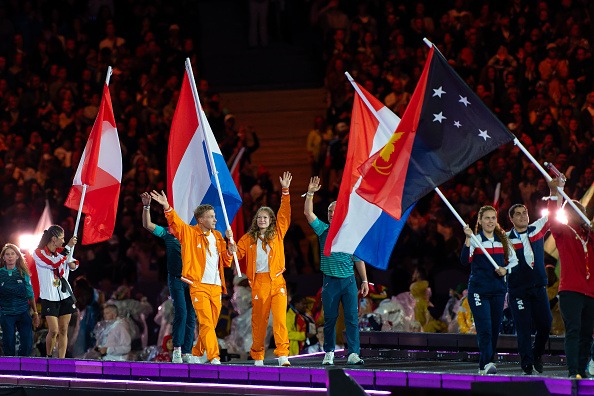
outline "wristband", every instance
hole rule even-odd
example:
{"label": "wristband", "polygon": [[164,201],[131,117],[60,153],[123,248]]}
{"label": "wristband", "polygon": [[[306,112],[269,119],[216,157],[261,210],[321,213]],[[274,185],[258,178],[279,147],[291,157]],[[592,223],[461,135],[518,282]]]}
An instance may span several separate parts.
{"label": "wristband", "polygon": [[145,209],[143,210],[150,210],[150,205],[146,205],[142,207]]}
{"label": "wristband", "polygon": [[164,213],[168,213],[172,211],[173,209],[170,205],[169,208],[165,210],[164,208]]}
{"label": "wristband", "polygon": [[361,283],[370,283],[366,280],[362,280]]}

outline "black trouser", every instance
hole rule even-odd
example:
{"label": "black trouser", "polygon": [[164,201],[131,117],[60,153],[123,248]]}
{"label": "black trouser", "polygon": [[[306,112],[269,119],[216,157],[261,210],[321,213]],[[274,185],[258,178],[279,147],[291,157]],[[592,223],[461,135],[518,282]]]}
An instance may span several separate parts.
{"label": "black trouser", "polygon": [[[532,366],[534,362],[534,357],[540,357],[543,353],[550,334],[552,318],[549,301],[545,286],[510,292],[508,306],[510,307],[514,320],[516,326],[518,350],[521,360],[521,366],[524,367]],[[534,346],[532,346],[531,337],[533,329],[536,330]]]}
{"label": "black trouser", "polygon": [[568,368],[570,376],[578,374],[585,376],[585,370],[590,358],[590,352],[592,341],[592,336],[594,325],[594,299],[583,294],[569,291],[563,291],[559,293],[559,302],[561,312],[565,326],[565,349]]}

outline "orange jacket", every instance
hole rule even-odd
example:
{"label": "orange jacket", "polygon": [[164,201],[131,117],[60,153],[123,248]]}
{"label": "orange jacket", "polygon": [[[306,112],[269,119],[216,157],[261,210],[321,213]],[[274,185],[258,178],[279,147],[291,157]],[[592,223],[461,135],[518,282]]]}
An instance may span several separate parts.
{"label": "orange jacket", "polygon": [[[276,233],[273,239],[268,242],[269,255],[268,260],[270,271],[270,276],[273,281],[285,271],[284,237],[290,224],[291,213],[290,200],[290,195],[282,195],[280,208],[276,217]],[[244,234],[237,243],[237,255],[239,259],[246,257],[246,274],[251,284],[255,279],[257,247],[256,243],[249,234]]]}
{"label": "orange jacket", "polygon": [[[196,284],[201,283],[206,266],[207,238],[198,225],[191,226],[180,219],[174,209],[164,213],[169,225],[169,231],[180,241],[182,258],[182,276],[188,279]],[[232,255],[227,255],[227,243],[219,231],[213,230],[219,254],[219,272],[223,293],[226,293],[226,288],[224,276],[224,267],[231,267]]]}

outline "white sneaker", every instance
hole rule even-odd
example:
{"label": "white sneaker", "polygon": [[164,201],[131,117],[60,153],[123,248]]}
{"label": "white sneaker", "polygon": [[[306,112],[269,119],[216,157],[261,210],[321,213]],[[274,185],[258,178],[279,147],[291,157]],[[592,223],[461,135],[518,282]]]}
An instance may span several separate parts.
{"label": "white sneaker", "polygon": [[286,367],[291,366],[291,365],[287,356],[280,356],[278,359],[279,363],[279,367],[280,366]]}
{"label": "white sneaker", "polygon": [[181,356],[183,363],[192,363],[193,357],[194,356],[190,353],[183,353]]}
{"label": "white sneaker", "polygon": [[485,374],[495,374],[497,373],[497,369],[494,363],[487,363],[484,368]]}
{"label": "white sneaker", "polygon": [[175,348],[174,349],[172,355],[172,363],[183,363],[181,349]]}
{"label": "white sneaker", "polygon": [[587,369],[590,376],[594,376],[594,360],[591,359],[588,364],[588,365]]}
{"label": "white sneaker", "polygon": [[360,365],[364,364],[364,361],[355,353],[350,353],[347,360],[347,364],[352,365]]}
{"label": "white sneaker", "polygon": [[254,363],[255,366],[264,366],[263,360],[255,360]]}
{"label": "white sneaker", "polygon": [[213,358],[210,362],[210,364],[215,365],[220,365],[221,363],[219,358]]}
{"label": "white sneaker", "polygon": [[333,365],[334,353],[334,351],[329,351],[331,352],[326,352],[324,358],[322,362],[322,365]]}
{"label": "white sneaker", "polygon": [[208,360],[205,353],[203,356],[199,356],[189,355],[188,358],[188,363],[193,364],[204,364],[208,362]]}

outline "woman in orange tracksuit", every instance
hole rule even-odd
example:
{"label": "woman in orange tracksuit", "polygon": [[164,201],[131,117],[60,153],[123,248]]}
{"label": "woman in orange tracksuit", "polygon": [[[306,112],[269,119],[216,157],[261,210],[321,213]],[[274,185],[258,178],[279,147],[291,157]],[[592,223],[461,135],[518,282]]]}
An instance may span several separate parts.
{"label": "woman in orange tracksuit", "polygon": [[[233,254],[228,250],[226,242],[220,232],[215,230],[216,220],[214,208],[207,204],[200,205],[195,209],[194,214],[197,224],[191,227],[181,219],[169,204],[164,192],[153,191],[150,196],[162,205],[169,225],[169,232],[180,241],[182,258],[182,273],[181,280],[190,284],[190,294],[199,324],[199,333],[198,340],[192,350],[194,356],[200,357],[206,352],[207,359],[212,364],[220,364],[220,359],[217,336],[215,330],[221,309],[221,302],[222,294],[226,292],[224,273],[224,266],[230,267]],[[206,363],[199,358],[196,362]]]}
{"label": "woman in orange tracksuit", "polygon": [[[282,188],[281,204],[277,217],[269,207],[261,207],[257,212],[247,233],[238,241],[236,246],[238,259],[246,257],[247,268],[246,273],[252,289],[252,335],[253,341],[250,354],[255,361],[255,366],[262,366],[266,348],[264,344],[270,311],[272,310],[274,339],[276,344],[275,355],[279,357],[279,366],[291,366],[288,359],[289,351],[289,341],[286,323],[287,297],[286,283],[283,274],[285,267],[284,245],[283,240],[289,226],[291,215],[289,189],[292,177],[290,172],[284,172],[283,177],[279,178]],[[234,251],[235,246],[229,248]]]}

